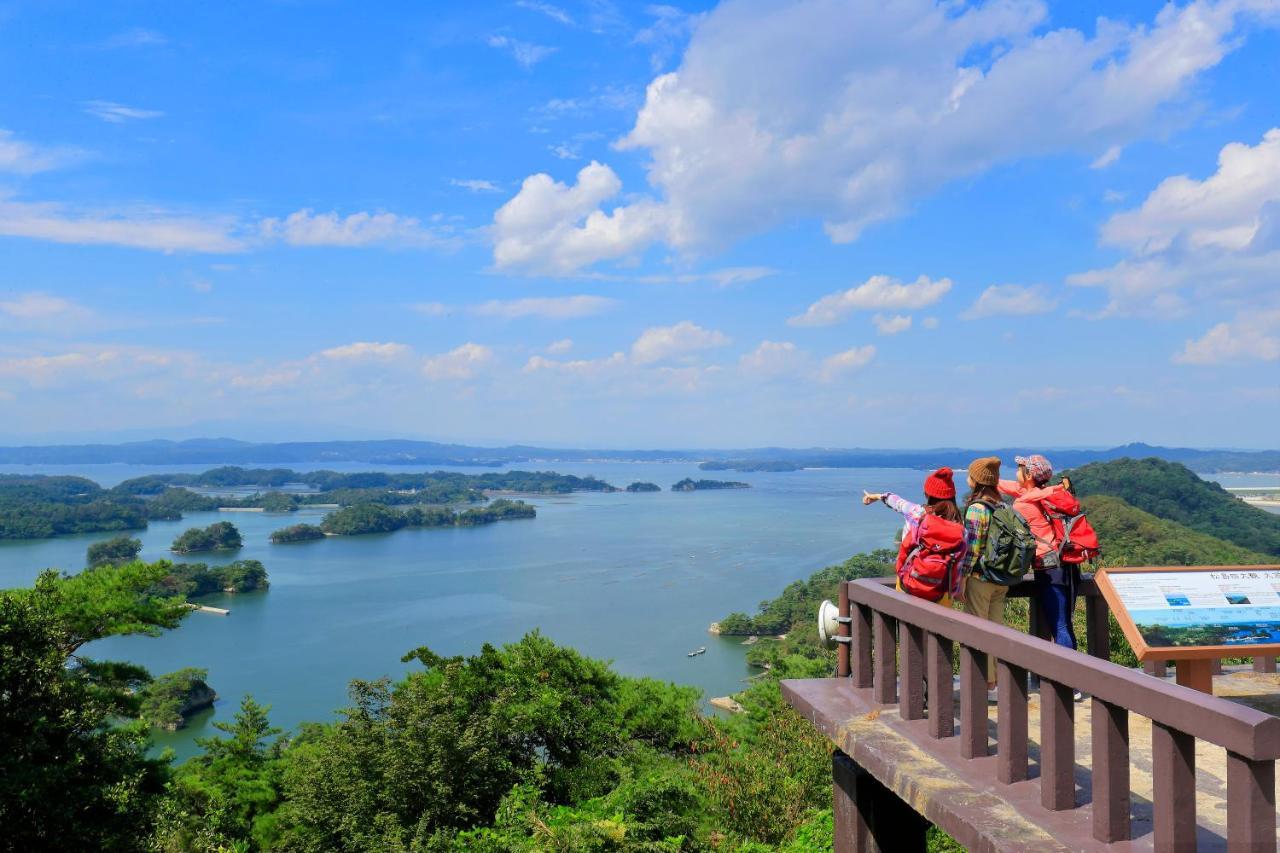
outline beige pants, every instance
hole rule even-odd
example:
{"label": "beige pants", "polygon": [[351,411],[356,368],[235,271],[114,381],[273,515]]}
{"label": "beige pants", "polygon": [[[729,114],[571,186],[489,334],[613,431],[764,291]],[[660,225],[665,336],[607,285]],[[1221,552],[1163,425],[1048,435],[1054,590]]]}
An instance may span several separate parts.
{"label": "beige pants", "polygon": [[[976,575],[970,574],[965,581],[964,600],[964,612],[1004,625],[1004,613],[1008,587],[989,582]],[[987,667],[987,679],[990,684],[996,681],[996,663],[994,658],[988,656]]]}

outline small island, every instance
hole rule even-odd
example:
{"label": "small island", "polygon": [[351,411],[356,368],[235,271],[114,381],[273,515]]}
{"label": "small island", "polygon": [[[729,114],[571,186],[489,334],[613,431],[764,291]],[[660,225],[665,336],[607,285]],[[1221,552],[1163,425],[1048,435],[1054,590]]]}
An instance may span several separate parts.
{"label": "small island", "polygon": [[236,550],[242,547],[242,538],[237,528],[231,522],[217,522],[204,528],[190,528],[175,539],[171,547],[172,552],[183,554],[198,552]]}
{"label": "small island", "polygon": [[142,542],[138,539],[122,534],[109,539],[92,544],[87,548],[86,561],[87,566],[91,568],[120,565],[137,559],[142,547]]}
{"label": "small island", "polygon": [[324,530],[316,525],[300,523],[274,531],[270,536],[270,541],[275,544],[289,543],[322,539],[326,536]]}
{"label": "small island", "polygon": [[625,491],[631,493],[661,492],[661,488],[656,484],[649,482],[642,482],[638,481],[632,483],[626,487]]}
{"label": "small island", "polygon": [[750,484],[742,482],[711,480],[686,478],[674,484],[670,489],[674,492],[690,492],[702,490],[737,489],[744,489],[751,488]]}
{"label": "small island", "polygon": [[187,718],[199,711],[212,706],[218,695],[206,682],[207,670],[200,668],[187,668],[156,677],[140,691],[139,717],[149,725],[171,731],[175,731],[186,726]]}
{"label": "small island", "polygon": [[204,563],[178,563],[172,565],[171,572],[162,582],[163,592],[193,598],[216,593],[243,593],[267,588],[269,584],[266,571],[262,563],[256,560],[238,560],[226,565],[211,567]]}

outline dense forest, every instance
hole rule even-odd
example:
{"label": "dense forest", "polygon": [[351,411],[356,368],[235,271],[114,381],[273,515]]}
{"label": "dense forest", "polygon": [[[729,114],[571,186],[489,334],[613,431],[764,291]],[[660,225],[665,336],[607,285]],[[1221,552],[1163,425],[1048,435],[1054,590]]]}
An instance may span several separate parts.
{"label": "dense forest", "polygon": [[632,493],[637,493],[660,492],[661,488],[656,483],[637,481],[630,484],[626,487],[626,491]]}
{"label": "dense forest", "polygon": [[175,538],[170,549],[174,552],[182,554],[198,552],[236,550],[242,547],[242,536],[233,523],[223,521],[214,523],[204,528],[190,528]]}
{"label": "dense forest", "polygon": [[270,535],[270,541],[276,544],[315,540],[324,538],[325,534],[320,526],[304,523],[289,526],[275,531]]}
{"label": "dense forest", "polygon": [[1131,505],[1157,516],[1258,552],[1280,557],[1280,516],[1247,504],[1235,497],[1215,483],[1205,481],[1183,465],[1154,458],[1120,460],[1086,465],[1070,472],[1071,482],[1079,495],[1105,494],[1121,498]]}
{"label": "dense forest", "polygon": [[471,507],[459,513],[442,506],[414,506],[401,510],[375,503],[354,505],[337,510],[325,517],[320,524],[321,533],[335,535],[354,535],[389,532],[405,528],[458,527],[478,526],[508,519],[536,517],[536,508],[524,502],[498,499],[482,507]]}

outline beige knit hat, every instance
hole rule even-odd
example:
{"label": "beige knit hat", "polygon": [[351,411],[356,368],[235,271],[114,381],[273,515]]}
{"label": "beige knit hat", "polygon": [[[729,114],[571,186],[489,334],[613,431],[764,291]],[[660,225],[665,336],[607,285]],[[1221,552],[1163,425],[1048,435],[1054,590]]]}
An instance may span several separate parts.
{"label": "beige knit hat", "polygon": [[1001,463],[1000,457],[996,456],[975,459],[968,467],[968,474],[977,485],[997,486]]}

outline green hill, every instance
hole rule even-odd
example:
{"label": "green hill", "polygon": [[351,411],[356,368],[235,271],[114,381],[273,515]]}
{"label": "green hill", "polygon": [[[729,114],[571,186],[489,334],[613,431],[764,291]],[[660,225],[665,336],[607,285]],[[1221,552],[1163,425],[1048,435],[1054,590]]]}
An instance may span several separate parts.
{"label": "green hill", "polygon": [[1272,557],[1280,556],[1280,516],[1246,504],[1233,496],[1217,484],[1203,480],[1183,465],[1154,458],[1138,459],[1125,458],[1109,462],[1087,464],[1069,472],[1074,489],[1080,496],[1111,495],[1124,499],[1130,505],[1165,520],[1176,522],[1188,528]]}
{"label": "green hill", "polygon": [[1108,495],[1095,495],[1084,499],[1088,517],[1098,533],[1103,546],[1103,564],[1109,566],[1132,565],[1236,565],[1274,562],[1274,558],[1138,509],[1120,498]]}

